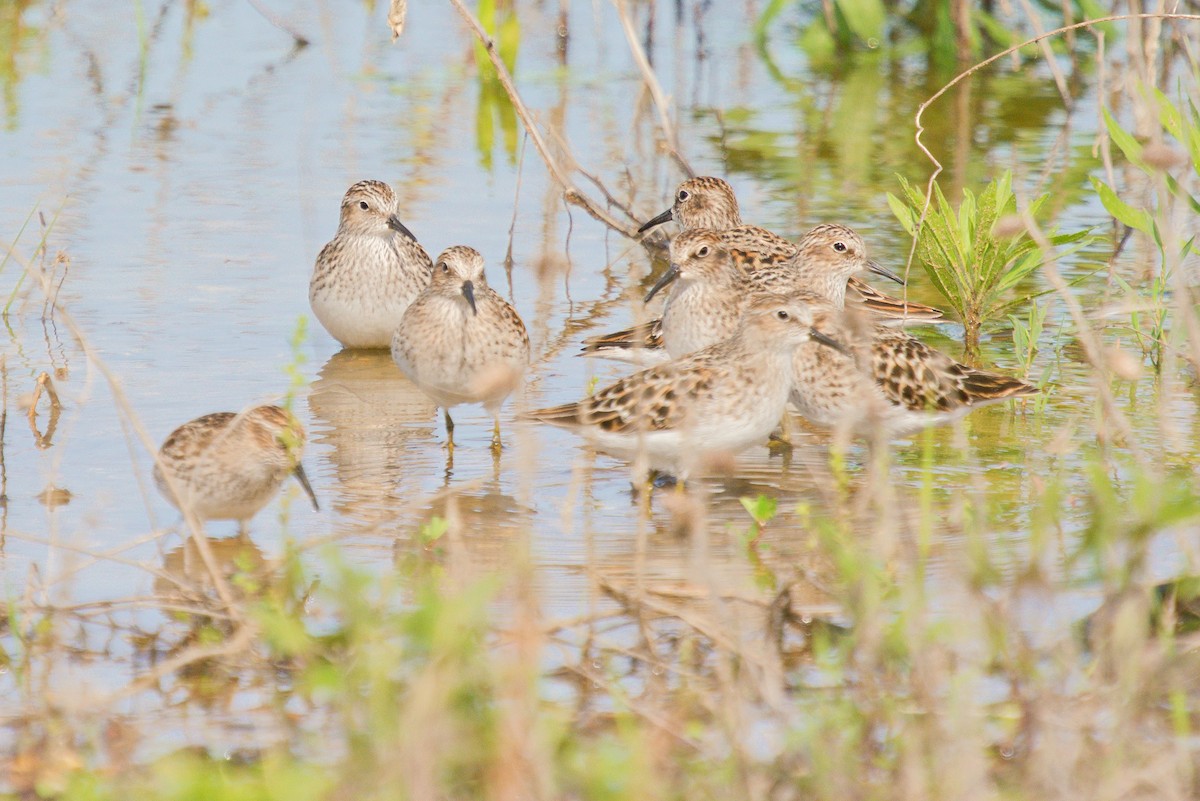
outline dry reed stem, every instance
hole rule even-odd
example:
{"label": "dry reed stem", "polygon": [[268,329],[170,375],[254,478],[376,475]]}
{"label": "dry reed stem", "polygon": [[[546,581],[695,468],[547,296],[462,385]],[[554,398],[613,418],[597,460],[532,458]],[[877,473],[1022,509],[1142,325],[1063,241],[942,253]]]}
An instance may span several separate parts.
{"label": "dry reed stem", "polygon": [[613,4],[618,16],[633,58],[641,73],[658,113],[659,123],[670,155],[689,178],[695,176],[695,172],[682,154],[676,130],[670,118],[669,103],[663,91],[656,74],[648,59],[644,49],[638,39],[628,12],[625,0],[613,0]]}
{"label": "dry reed stem", "polygon": [[[1057,62],[1047,39],[1043,38],[1039,40],[1038,44],[1045,62],[1052,75],[1061,100],[1068,111],[1072,109],[1073,104],[1065,78],[1062,71]],[[1040,36],[1045,33],[1041,23],[1040,17],[1035,10],[1029,0],[1020,0],[1035,33]],[[1068,31],[1068,35],[1074,32]]]}
{"label": "dry reed stem", "polygon": [[93,562],[75,568],[49,582],[47,586],[52,586],[68,579],[75,574],[100,562],[109,562],[145,571],[154,577],[171,583],[183,591],[195,589],[171,574],[150,566],[144,562],[120,558],[115,554],[142,543],[140,541],[131,545],[105,552],[98,552],[90,548],[72,545],[37,536],[6,530],[4,534],[17,540],[59,549],[93,558]]}
{"label": "dry reed stem", "polygon": [[263,6],[259,0],[247,0],[248,3],[271,25],[287,34],[293,39],[294,45],[298,48],[303,48],[310,44],[310,40],[299,32],[293,27],[272,13],[268,9]]}
{"label": "dry reed stem", "polygon": [[1153,474],[1157,472],[1149,461],[1145,459],[1139,447],[1131,424],[1115,402],[1109,380],[1110,370],[1103,353],[1099,338],[1088,323],[1081,304],[1057,269],[1057,258],[1052,244],[1032,216],[1019,191],[1013,190],[1018,197],[1019,215],[1031,237],[1047,256],[1041,267],[1041,272],[1063,301],[1076,327],[1076,335],[1083,348],[1086,357],[1096,372],[1095,386],[1106,419],[1117,427],[1119,435],[1140,466]]}
{"label": "dry reed stem", "polygon": [[636,230],[619,221],[604,208],[597,204],[577,187],[566,171],[551,154],[534,119],[522,100],[507,68],[496,49],[495,44],[474,14],[468,9],[462,0],[449,0],[471,29],[484,48],[501,84],[540,156],[555,180],[562,186],[564,198],[567,202],[581,207],[596,220],[632,239],[637,239]]}

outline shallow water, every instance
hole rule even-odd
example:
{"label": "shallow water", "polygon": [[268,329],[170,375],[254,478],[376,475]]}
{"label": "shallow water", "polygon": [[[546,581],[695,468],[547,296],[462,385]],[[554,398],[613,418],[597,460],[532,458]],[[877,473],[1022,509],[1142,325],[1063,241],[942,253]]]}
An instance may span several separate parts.
{"label": "shallow water", "polygon": [[[340,541],[361,564],[386,572],[433,515],[449,517],[475,571],[502,570],[527,533],[542,613],[567,619],[596,603],[595,576],[686,585],[701,548],[731,591],[755,593],[755,571],[739,541],[751,523],[739,498],[775,495],[782,510],[821,504],[829,484],[825,435],[807,432],[790,460],[757,448],[741,456],[732,477],[707,484],[707,544],[678,535],[680,512],[660,495],[643,529],[626,467],[560,431],[517,424],[515,410],[580,398],[593,378],[612,380],[624,366],[575,358],[579,341],[645,315],[639,299],[657,268],[648,252],[565,204],[534,150],[482,95],[468,34],[448,4],[414,4],[402,42],[390,45],[382,8],[311,1],[287,10],[289,22],[314,42],[300,49],[241,0],[196,4],[140,0],[117,13],[98,0],[24,1],[1,9],[3,122],[0,138],[0,237],[27,261],[48,221],[48,264],[61,252],[67,260],[49,273],[66,316],[42,316],[43,293],[27,279],[8,316],[3,348],[5,400],[2,583],[6,594],[76,604],[148,596],[187,560],[174,513],[148,480],[153,450],[175,426],[199,415],[281,399],[289,389],[289,364],[306,379],[295,404],[311,438],[305,462],[323,509],[315,514],[293,485],[253,522],[250,547],[257,559],[278,555],[285,539]],[[923,182],[930,167],[912,141],[913,108],[950,76],[930,76],[921,58],[865,53],[831,68],[812,64],[785,33],[757,48],[744,21],[754,2],[690,7],[677,26],[669,3],[658,8],[652,53],[663,87],[677,101],[681,148],[696,172],[726,175],[738,191],[746,219],[794,236],[818,221],[844,221],[862,232],[879,261],[900,267],[910,246],[885,203],[896,173]],[[298,349],[289,344],[301,317],[308,317],[307,280],[316,253],[336,229],[338,200],[350,182],[369,177],[391,182],[401,198],[404,221],[432,255],[452,244],[469,244],[485,254],[490,282],[512,300],[530,328],[534,360],[527,392],[504,408],[505,451],[492,459],[489,420],[481,409],[459,408],[452,466],[440,415],[382,353],[344,353],[313,319]],[[555,10],[522,3],[517,84],[541,121],[559,130],[577,160],[646,218],[664,209],[680,174],[658,149],[656,119],[615,16],[606,4],[571,4],[566,55],[554,48]],[[1010,168],[1023,192],[1054,190],[1061,230],[1109,226],[1105,211],[1084,189],[1097,127],[1095,82],[1086,81],[1069,114],[1043,69],[1029,66],[1019,74],[1000,67],[954,90],[927,113],[925,143],[943,159],[948,197]],[[1032,373],[1051,367],[1054,389],[1043,409],[992,407],[929,437],[942,499],[988,484],[997,508],[998,538],[1019,547],[1039,468],[1087,454],[1092,401],[1085,369],[1064,347],[1064,312],[1056,305]],[[1134,421],[1140,446],[1180,465],[1195,458],[1197,411],[1193,395],[1174,395],[1167,421],[1186,436],[1168,438],[1153,410],[1160,389],[1148,372],[1119,397]],[[52,682],[65,692],[124,684],[131,652],[118,643],[109,662],[63,665]],[[781,515],[764,533],[775,563],[822,563],[801,516]],[[51,442],[38,444],[23,408],[43,370],[52,375],[64,408]],[[919,485],[923,445],[900,443],[891,479],[899,485]],[[1006,326],[985,334],[985,356],[1003,370],[1017,363]],[[1108,255],[1102,244],[1061,264],[1068,277],[1083,275]],[[1166,574],[1184,564],[1187,549],[1168,541],[1154,553]],[[937,543],[930,581],[963,544],[949,534]],[[921,334],[953,353],[962,330],[950,324]],[[12,293],[23,263],[10,259],[0,274],[0,295]],[[137,626],[153,631],[162,615],[148,606],[128,612]],[[1103,280],[1077,289],[1090,309],[1106,300]],[[929,282],[914,272],[910,297],[937,305]],[[69,492],[69,502],[52,506],[41,500],[50,487]],[[1121,259],[1133,271],[1147,254],[1135,244]],[[851,473],[861,476],[867,453],[851,450]],[[35,424],[44,433],[49,409],[42,399]],[[233,535],[233,526],[213,524],[213,535]],[[1068,599],[1068,619],[1088,602]]]}

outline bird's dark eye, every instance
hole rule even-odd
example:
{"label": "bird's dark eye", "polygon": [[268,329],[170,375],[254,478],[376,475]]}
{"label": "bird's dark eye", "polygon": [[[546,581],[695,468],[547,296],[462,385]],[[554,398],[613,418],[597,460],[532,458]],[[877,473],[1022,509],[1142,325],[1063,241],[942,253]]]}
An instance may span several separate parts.
{"label": "bird's dark eye", "polygon": [[682,202],[687,200],[690,195],[687,190],[679,190],[677,197],[678,201]]}
{"label": "bird's dark eye", "polygon": [[367,202],[365,201],[360,201],[359,204],[360,209],[364,210],[368,210],[369,206]]}
{"label": "bird's dark eye", "polygon": [[697,250],[697,256],[702,257],[706,256],[710,253],[708,246],[703,246]]}
{"label": "bird's dark eye", "polygon": [[786,321],[790,319],[790,316],[788,312],[784,310],[779,310],[776,314],[777,318],[782,321]]}
{"label": "bird's dark eye", "polygon": [[838,241],[833,244],[833,249],[839,253],[847,251],[847,246],[842,242]]}
{"label": "bird's dark eye", "polygon": [[439,262],[438,266],[442,271],[444,273],[448,273],[449,269],[448,264],[444,261]]}

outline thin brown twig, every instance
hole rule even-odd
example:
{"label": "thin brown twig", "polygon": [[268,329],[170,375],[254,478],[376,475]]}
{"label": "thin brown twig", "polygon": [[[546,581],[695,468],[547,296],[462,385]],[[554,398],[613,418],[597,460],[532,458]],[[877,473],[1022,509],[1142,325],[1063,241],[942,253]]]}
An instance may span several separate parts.
{"label": "thin brown twig", "polygon": [[[1064,106],[1070,111],[1073,104],[1065,77],[1055,58],[1047,39],[1041,39],[1038,43],[1044,59],[1051,73]],[[1039,16],[1028,0],[1020,0],[1033,27],[1035,34],[1042,35],[1044,31]]]}
{"label": "thin brown twig", "polygon": [[657,111],[660,125],[669,153],[683,171],[691,178],[696,174],[682,154],[677,134],[669,113],[669,104],[655,73],[640,42],[639,42],[626,6],[625,0],[612,0],[617,12],[633,58],[642,74],[643,81],[648,89]]}
{"label": "thin brown twig", "polygon": [[1110,388],[1109,372],[1098,338],[1087,322],[1080,301],[1071,293],[1067,283],[1058,271],[1053,245],[1029,212],[1028,204],[1021,203],[1019,213],[1024,224],[1031,237],[1047,256],[1041,267],[1042,274],[1061,297],[1076,327],[1076,335],[1089,362],[1098,373],[1096,383],[1097,394],[1106,418],[1116,426],[1127,448],[1143,467],[1152,467],[1143,459],[1131,425],[1116,403]]}
{"label": "thin brown twig", "polygon": [[559,163],[551,154],[533,117],[521,99],[510,74],[499,54],[493,41],[474,14],[468,9],[462,0],[449,0],[474,33],[484,48],[501,84],[541,158],[554,178],[563,188],[564,198],[567,202],[581,207],[596,220],[632,239],[638,238],[636,230],[623,224],[579,189]]}

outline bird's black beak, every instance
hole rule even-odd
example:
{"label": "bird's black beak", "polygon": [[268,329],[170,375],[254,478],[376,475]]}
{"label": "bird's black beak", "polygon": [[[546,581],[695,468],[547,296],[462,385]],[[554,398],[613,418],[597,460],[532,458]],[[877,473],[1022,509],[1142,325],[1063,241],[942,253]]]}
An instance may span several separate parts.
{"label": "bird's black beak", "polygon": [[388,216],[387,223],[388,227],[393,230],[403,234],[415,242],[417,241],[415,236],[412,233],[400,220],[395,214]]}
{"label": "bird's black beak", "polygon": [[902,285],[906,284],[904,279],[897,274],[879,264],[873,260],[867,260],[867,269],[871,272],[894,281]]}
{"label": "bird's black beak", "polygon": [[648,303],[656,294],[678,277],[679,273],[679,268],[677,264],[671,263],[668,269],[660,278],[647,294],[644,299],[644,303]]}
{"label": "bird's black beak", "polygon": [[810,338],[814,341],[831,348],[847,356],[852,356],[852,354],[846,347],[836,340],[814,328],[810,328]]}
{"label": "bird's black beak", "polygon": [[311,500],[313,507],[315,511],[321,511],[317,499],[305,472],[301,463],[298,462],[293,470],[294,475]]}
{"label": "bird's black beak", "polygon": [[639,228],[637,233],[641,234],[657,226],[670,221],[673,219],[673,214],[672,209],[669,209],[648,221]]}
{"label": "bird's black beak", "polygon": [[474,315],[477,315],[477,311],[475,299],[473,283],[470,280],[463,282],[461,290],[463,295],[466,299],[471,308]]}

